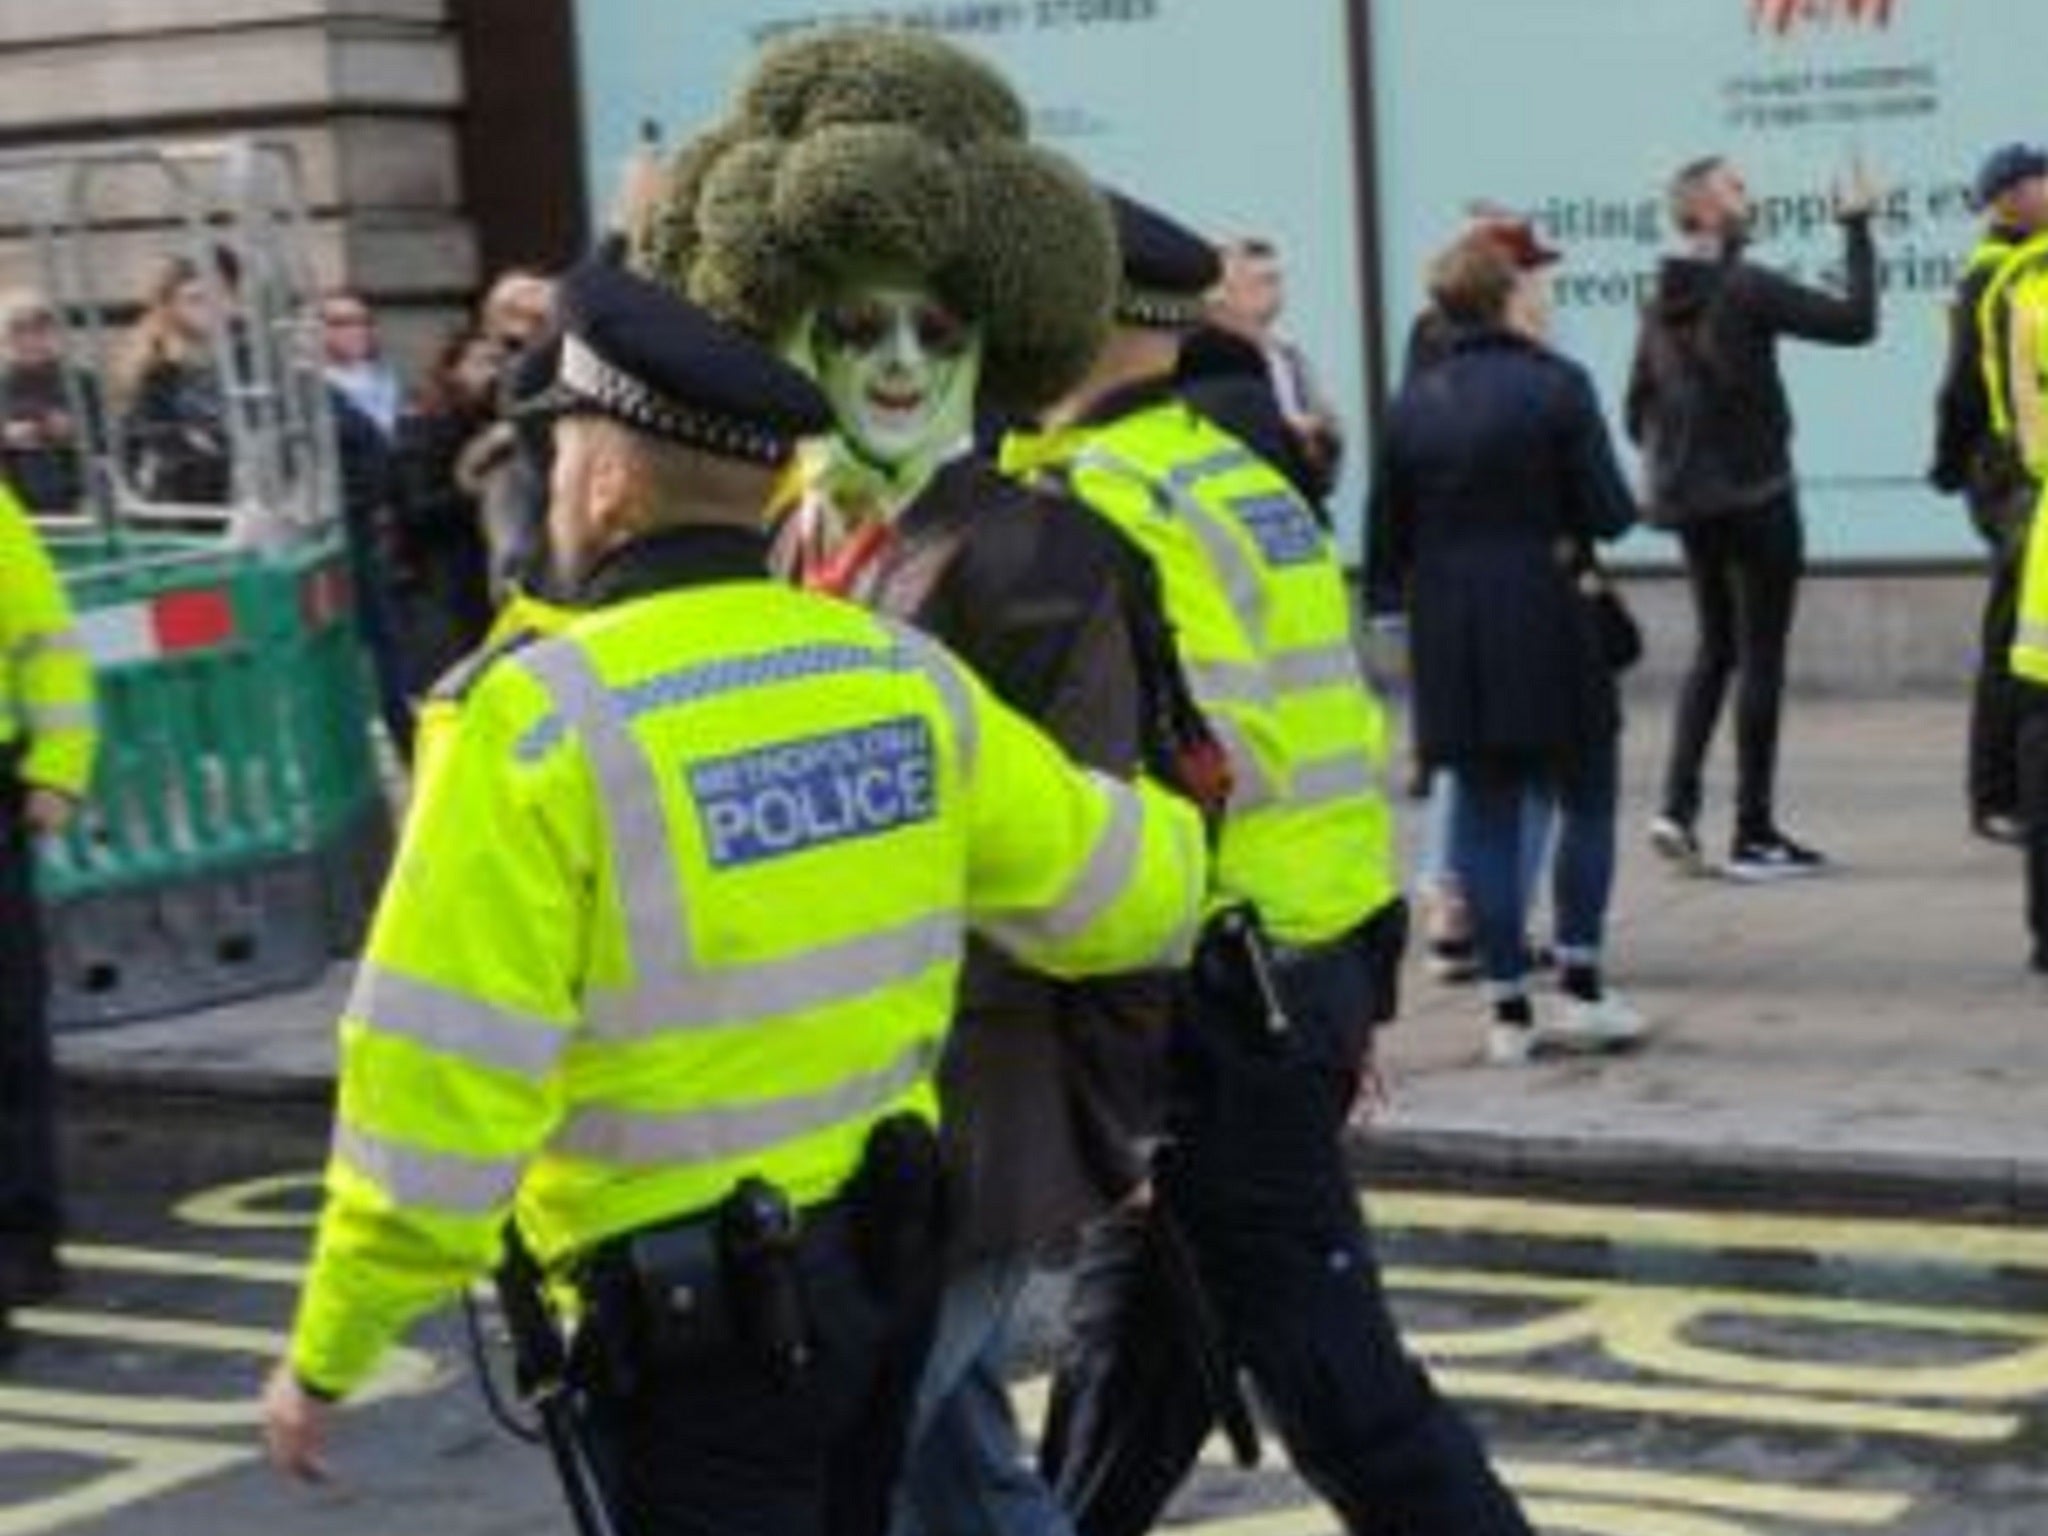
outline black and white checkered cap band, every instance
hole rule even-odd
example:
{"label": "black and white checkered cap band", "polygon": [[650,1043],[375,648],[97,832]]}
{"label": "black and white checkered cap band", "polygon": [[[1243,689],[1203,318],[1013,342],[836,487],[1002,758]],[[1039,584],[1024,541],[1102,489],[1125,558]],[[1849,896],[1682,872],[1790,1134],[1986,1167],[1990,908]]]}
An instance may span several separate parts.
{"label": "black and white checkered cap band", "polygon": [[1204,296],[1197,294],[1170,294],[1154,290],[1125,288],[1116,306],[1116,318],[1124,324],[1138,327],[1175,330],[1195,328],[1202,324],[1206,316]]}
{"label": "black and white checkered cap band", "polygon": [[639,430],[722,456],[767,464],[781,464],[794,447],[786,437],[755,423],[673,401],[602,357],[577,336],[564,336],[558,373],[559,388],[599,411]]}

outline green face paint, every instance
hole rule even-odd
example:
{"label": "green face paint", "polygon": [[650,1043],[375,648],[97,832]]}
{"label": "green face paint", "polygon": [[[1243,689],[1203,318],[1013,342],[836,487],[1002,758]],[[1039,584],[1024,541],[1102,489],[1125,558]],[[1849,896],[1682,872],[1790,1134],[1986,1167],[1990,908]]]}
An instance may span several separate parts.
{"label": "green face paint", "polygon": [[925,289],[913,286],[869,283],[851,286],[815,312],[809,330],[809,349],[819,384],[835,409],[842,440],[855,455],[881,471],[898,491],[910,494],[970,442],[982,357],[980,332]]}

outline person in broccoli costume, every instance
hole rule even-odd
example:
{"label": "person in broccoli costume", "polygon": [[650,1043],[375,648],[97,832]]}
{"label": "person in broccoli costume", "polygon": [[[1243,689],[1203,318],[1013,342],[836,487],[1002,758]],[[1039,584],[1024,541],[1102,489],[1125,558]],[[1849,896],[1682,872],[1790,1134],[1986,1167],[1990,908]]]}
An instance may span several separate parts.
{"label": "person in broccoli costume", "polygon": [[[1161,625],[1144,560],[1106,523],[1055,488],[1028,489],[999,474],[980,448],[991,422],[1027,419],[1082,379],[1108,332],[1120,280],[1114,223],[1102,196],[1075,166],[1030,141],[1025,107],[997,72],[945,42],[912,32],[853,30],[810,35],[765,53],[726,120],[682,149],[635,259],[721,317],[768,341],[815,375],[836,411],[837,432],[807,447],[776,533],[779,565],[794,580],[850,597],[927,630],[965,659],[992,689],[1088,764],[1127,776],[1165,756],[1148,725],[1159,686],[1142,637]],[[1072,1527],[1021,1453],[1005,1384],[1015,1306],[1034,1263],[1071,1245],[1080,1227],[1130,1197],[1145,1176],[1140,1143],[1153,1129],[1169,1000],[1167,977],[1139,976],[1081,986],[1055,984],[978,942],[964,979],[941,1073],[950,1222],[940,1318],[917,1398],[893,1528],[899,1533],[1064,1532]]]}

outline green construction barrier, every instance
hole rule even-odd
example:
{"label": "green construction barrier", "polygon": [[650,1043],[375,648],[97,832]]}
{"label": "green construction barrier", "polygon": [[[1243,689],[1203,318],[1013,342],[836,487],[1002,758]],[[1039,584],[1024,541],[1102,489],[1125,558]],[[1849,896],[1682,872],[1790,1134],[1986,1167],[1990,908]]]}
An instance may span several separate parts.
{"label": "green construction barrier", "polygon": [[307,980],[357,940],[388,848],[388,817],[370,734],[371,696],[354,620],[346,553],[338,537],[269,554],[225,549],[217,537],[124,536],[117,555],[90,535],[52,540],[96,674],[102,745],[91,801],[69,834],[44,849],[41,884],[54,958],[53,1010],[60,1024],[100,1022],[188,1009]]}

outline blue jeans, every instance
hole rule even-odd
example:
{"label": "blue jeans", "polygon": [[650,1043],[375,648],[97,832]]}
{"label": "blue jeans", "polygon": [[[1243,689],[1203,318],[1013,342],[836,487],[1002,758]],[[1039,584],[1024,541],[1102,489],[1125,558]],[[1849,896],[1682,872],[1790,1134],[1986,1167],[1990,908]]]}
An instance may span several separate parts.
{"label": "blue jeans", "polygon": [[1534,884],[1523,863],[1529,802],[1533,793],[1547,792],[1554,800],[1561,823],[1551,872],[1557,954],[1563,964],[1598,964],[1615,870],[1615,830],[1619,769],[1619,737],[1588,744],[1571,762],[1556,766],[1508,759],[1463,764],[1453,839],[1454,863],[1462,875],[1473,916],[1485,979],[1498,986],[1518,988],[1527,968],[1525,917]]}
{"label": "blue jeans", "polygon": [[[1417,886],[1424,891],[1440,890],[1447,885],[1462,894],[1467,884],[1455,858],[1454,831],[1459,797],[1458,774],[1453,770],[1437,769],[1431,775],[1431,790],[1416,865]],[[1550,850],[1555,821],[1555,804],[1547,788],[1537,786],[1530,789],[1522,816],[1522,875],[1527,898],[1532,899]]]}
{"label": "blue jeans", "polygon": [[1016,1309],[1033,1267],[1027,1255],[989,1260],[952,1275],[943,1294],[936,1333],[920,1386],[889,1536],[1074,1536],[1074,1527],[1024,1451],[1008,1395],[1006,1371],[1012,1351]]}

